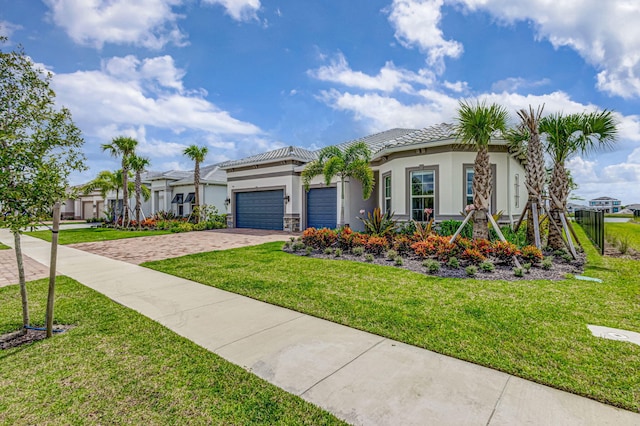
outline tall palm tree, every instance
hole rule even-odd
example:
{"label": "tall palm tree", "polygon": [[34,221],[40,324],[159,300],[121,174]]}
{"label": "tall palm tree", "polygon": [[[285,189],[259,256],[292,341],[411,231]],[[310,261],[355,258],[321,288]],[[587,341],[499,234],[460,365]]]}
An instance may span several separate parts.
{"label": "tall palm tree", "polygon": [[150,160],[147,158],[134,155],[129,158],[129,164],[132,170],[135,174],[135,200],[136,198],[135,212],[136,222],[140,228],[140,221],[141,201],[142,189],[141,174],[150,164]]}
{"label": "tall palm tree", "polygon": [[484,101],[473,104],[461,100],[457,113],[455,132],[456,136],[462,143],[475,145],[477,153],[474,165],[474,174],[472,183],[474,212],[473,223],[473,239],[489,239],[487,214],[489,210],[492,188],[491,184],[492,180],[490,160],[488,147],[492,136],[496,131],[505,132],[508,114],[505,108],[496,104],[487,105]]}
{"label": "tall palm tree", "polygon": [[[85,195],[97,190],[101,193],[102,198],[106,200],[107,194],[112,191],[116,191],[116,208],[117,208],[119,196],[119,191],[122,184],[122,176],[121,170],[111,171],[106,171],[106,170],[98,173],[97,177],[85,184],[81,189],[81,190]],[[114,210],[114,214],[115,216],[115,208]],[[114,217],[114,222],[116,218]]]}
{"label": "tall palm tree", "polygon": [[[541,198],[543,194],[546,175],[544,162],[543,149],[540,137],[539,126],[544,106],[538,108],[535,112],[530,105],[528,112],[525,108],[520,110],[517,113],[521,121],[519,128],[510,133],[509,139],[515,143],[526,144],[525,171],[526,177],[525,184],[528,192],[527,237],[527,243],[532,245],[536,244],[536,240],[534,224],[534,214],[532,207],[533,203],[537,204],[538,209],[542,209]],[[540,214],[538,210],[535,214]]]}
{"label": "tall palm tree", "polygon": [[564,248],[561,230],[562,226],[560,215],[566,211],[566,204],[570,190],[568,174],[564,163],[575,153],[585,154],[599,147],[606,147],[615,142],[617,135],[617,122],[612,111],[606,110],[599,112],[585,113],[565,115],[558,113],[540,119],[540,133],[546,135],[546,149],[553,161],[553,169],[549,186],[549,194],[551,198],[551,220],[555,221],[557,226],[550,226],[548,245],[555,250]]}
{"label": "tall palm tree", "polygon": [[135,154],[135,149],[138,143],[137,140],[130,137],[120,136],[113,139],[111,143],[101,145],[102,150],[110,153],[110,155],[117,158],[121,158],[122,177],[123,203],[124,213],[123,220],[123,224],[128,222],[129,198],[128,194],[129,160],[130,157]]}
{"label": "tall palm tree", "polygon": [[197,224],[200,219],[200,164],[204,161],[206,156],[208,153],[208,148],[205,146],[200,147],[196,145],[190,145],[184,149],[183,154],[190,158],[191,160],[195,162],[194,173],[195,201],[195,205],[193,211],[195,214],[195,220]]}
{"label": "tall palm tree", "polygon": [[346,177],[358,179],[362,184],[363,190],[363,199],[368,199],[372,192],[374,181],[373,171],[370,166],[371,154],[369,147],[363,142],[357,142],[342,150],[335,146],[329,146],[324,148],[319,152],[318,159],[308,163],[302,173],[303,183],[308,192],[311,180],[318,175],[323,175],[325,180],[325,184],[329,185],[335,176],[339,177],[341,184],[340,218],[338,226],[344,226],[344,207],[345,181]]}

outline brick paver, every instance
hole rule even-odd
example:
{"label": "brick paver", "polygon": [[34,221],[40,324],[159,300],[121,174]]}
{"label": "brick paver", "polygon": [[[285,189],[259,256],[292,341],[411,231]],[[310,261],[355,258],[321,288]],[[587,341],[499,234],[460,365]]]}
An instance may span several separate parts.
{"label": "brick paver", "polygon": [[182,233],[143,237],[97,242],[72,244],[70,247],[134,264],[140,264],[147,261],[159,260],[181,256],[189,254],[228,249],[260,244],[273,241],[286,241],[290,236],[299,235],[278,231],[269,231],[242,229],[217,230]]}
{"label": "brick paver", "polygon": [[[19,280],[15,253],[13,249],[8,249],[4,250],[0,250],[0,287],[14,284],[18,284]],[[25,255],[23,255],[26,282],[27,281],[48,277],[49,273],[49,268],[42,264]]]}

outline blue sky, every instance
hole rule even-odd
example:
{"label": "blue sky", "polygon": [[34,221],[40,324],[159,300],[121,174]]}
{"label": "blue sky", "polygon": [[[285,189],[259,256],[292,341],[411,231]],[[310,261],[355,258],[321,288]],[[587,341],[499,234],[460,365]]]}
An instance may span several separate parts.
{"label": "blue sky", "polygon": [[617,111],[621,136],[613,149],[570,159],[569,166],[581,188],[575,194],[587,199],[605,195],[619,197],[625,203],[640,203],[640,23],[640,3],[623,0],[564,0],[549,7],[549,0],[324,0],[320,1],[268,0],[60,0],[28,1],[0,0],[0,33],[9,37],[11,48],[20,42],[34,61],[52,72],[58,104],[69,107],[84,136],[89,171],[72,176],[73,184],[89,180],[101,170],[118,168],[117,162],[100,152],[99,145],[123,134],[138,138],[140,153],[151,158],[152,170],[189,169],[193,166],[180,152],[190,144],[209,145],[208,164],[290,145],[318,148],[395,127],[419,128],[453,120],[459,99],[479,98],[505,105],[515,122],[515,110],[545,103],[545,112],[579,112],[605,108]]}

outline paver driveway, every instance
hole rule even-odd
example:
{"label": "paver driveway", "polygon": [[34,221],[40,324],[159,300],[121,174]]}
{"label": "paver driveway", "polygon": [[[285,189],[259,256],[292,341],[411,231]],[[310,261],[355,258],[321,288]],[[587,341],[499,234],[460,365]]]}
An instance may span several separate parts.
{"label": "paver driveway", "polygon": [[[19,280],[16,261],[15,252],[13,249],[0,250],[0,287],[14,284],[18,284]],[[38,279],[48,277],[49,273],[49,268],[34,260],[28,256],[23,255],[24,268],[26,281],[29,281]]]}
{"label": "paver driveway", "polygon": [[177,257],[189,254],[228,249],[260,244],[275,241],[286,241],[290,236],[299,235],[280,231],[268,231],[248,229],[223,229],[217,230],[182,233],[143,237],[97,242],[72,244],[68,246],[107,257],[112,259],[119,260],[134,264],[140,264],[144,262]]}

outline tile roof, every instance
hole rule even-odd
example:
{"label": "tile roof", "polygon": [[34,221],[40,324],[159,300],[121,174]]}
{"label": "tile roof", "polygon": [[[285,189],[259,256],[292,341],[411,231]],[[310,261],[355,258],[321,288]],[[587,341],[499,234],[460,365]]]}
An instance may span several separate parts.
{"label": "tile roof", "polygon": [[[445,123],[421,129],[414,129],[396,128],[341,143],[335,146],[342,150],[358,142],[363,142],[368,145],[374,158],[379,153],[385,150],[439,141],[454,138],[454,125]],[[218,164],[222,169],[226,169],[238,166],[271,162],[280,160],[293,159],[308,162],[316,159],[321,149],[313,151],[293,146],[289,146],[264,153],[236,160],[232,160]]]}
{"label": "tile roof", "polygon": [[316,157],[315,152],[299,147],[289,146],[267,152],[236,160],[227,161],[219,164],[220,168],[224,169],[243,165],[261,163],[266,163],[278,160],[293,159],[308,162],[314,160]]}

